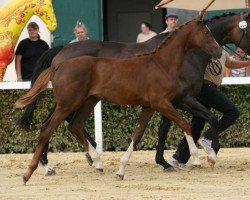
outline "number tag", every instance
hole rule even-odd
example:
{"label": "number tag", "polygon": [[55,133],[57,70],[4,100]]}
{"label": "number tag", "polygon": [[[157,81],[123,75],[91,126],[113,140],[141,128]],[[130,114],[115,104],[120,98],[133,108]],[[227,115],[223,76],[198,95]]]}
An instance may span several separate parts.
{"label": "number tag", "polygon": [[247,22],[245,21],[240,21],[239,24],[239,28],[242,29],[246,29],[247,27]]}

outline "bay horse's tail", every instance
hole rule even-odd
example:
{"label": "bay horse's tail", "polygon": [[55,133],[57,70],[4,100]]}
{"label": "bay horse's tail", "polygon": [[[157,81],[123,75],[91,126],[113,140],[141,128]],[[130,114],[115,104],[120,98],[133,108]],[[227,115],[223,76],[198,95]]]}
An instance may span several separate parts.
{"label": "bay horse's tail", "polygon": [[60,45],[52,48],[43,53],[39,59],[38,60],[36,64],[35,69],[32,75],[31,82],[31,86],[32,86],[38,77],[42,72],[43,71],[51,66],[52,61],[55,56],[62,50],[64,46],[62,45]]}
{"label": "bay horse's tail", "polygon": [[54,73],[53,74],[54,70],[53,68],[49,68],[45,70],[38,76],[38,77],[36,81],[34,83],[32,87],[26,94],[21,97],[16,101],[15,106],[17,108],[22,108],[29,104],[33,102],[37,99],[38,95],[47,88],[48,84],[52,77]]}
{"label": "bay horse's tail", "polygon": [[[43,53],[41,57],[39,59],[36,64],[36,66],[32,76],[31,83],[31,88],[40,74],[46,69],[50,67],[53,59],[62,49],[65,46],[60,45],[52,48]],[[36,100],[26,106],[25,110],[21,117],[18,120],[17,118],[17,123],[20,127],[24,128],[28,128],[30,125],[32,121],[33,114],[39,99],[41,99],[43,95],[39,94],[39,95],[36,99]]]}

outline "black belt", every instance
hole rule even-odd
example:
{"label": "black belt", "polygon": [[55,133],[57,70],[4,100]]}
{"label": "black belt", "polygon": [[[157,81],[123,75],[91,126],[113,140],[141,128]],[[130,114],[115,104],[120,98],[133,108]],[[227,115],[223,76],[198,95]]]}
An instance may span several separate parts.
{"label": "black belt", "polygon": [[206,80],[204,80],[203,83],[214,87],[219,87],[217,85],[210,81]]}

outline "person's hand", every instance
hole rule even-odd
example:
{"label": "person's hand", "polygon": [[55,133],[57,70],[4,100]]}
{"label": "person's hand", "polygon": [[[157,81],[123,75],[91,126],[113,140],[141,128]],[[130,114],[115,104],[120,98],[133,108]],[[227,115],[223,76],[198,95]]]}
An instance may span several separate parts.
{"label": "person's hand", "polygon": [[21,76],[18,76],[17,79],[18,82],[22,82],[23,81]]}

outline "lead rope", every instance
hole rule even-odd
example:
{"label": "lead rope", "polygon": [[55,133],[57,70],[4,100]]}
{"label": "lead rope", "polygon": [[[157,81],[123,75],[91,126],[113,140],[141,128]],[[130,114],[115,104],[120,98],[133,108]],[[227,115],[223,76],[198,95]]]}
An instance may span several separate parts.
{"label": "lead rope", "polygon": [[[229,50],[242,59],[242,60],[249,60],[248,57],[245,55],[245,56],[242,56],[238,54],[237,52],[235,52],[232,48],[227,45],[222,46],[223,49],[228,52],[228,50]],[[225,48],[225,47],[227,47]],[[228,48],[226,49],[226,48]]]}

